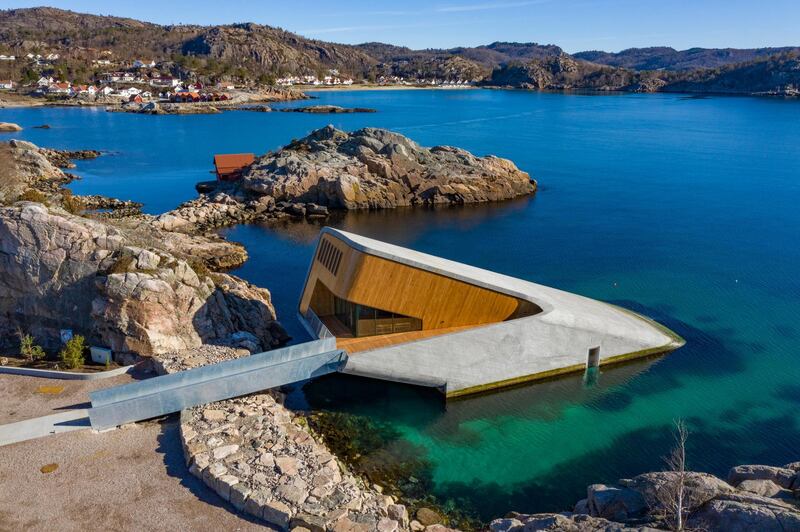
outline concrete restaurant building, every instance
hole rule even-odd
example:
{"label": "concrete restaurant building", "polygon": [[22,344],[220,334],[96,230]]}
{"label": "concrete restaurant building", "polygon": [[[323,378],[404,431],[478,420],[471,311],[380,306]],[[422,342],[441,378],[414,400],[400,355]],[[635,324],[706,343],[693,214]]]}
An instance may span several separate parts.
{"label": "concrete restaurant building", "polygon": [[662,326],[631,311],[577,295],[327,227],[322,232],[307,278],[299,307],[300,318],[315,337],[336,337],[336,346],[349,354],[344,373],[440,388],[449,398],[584,370],[587,366],[606,365],[671,351],[683,345],[683,339]]}

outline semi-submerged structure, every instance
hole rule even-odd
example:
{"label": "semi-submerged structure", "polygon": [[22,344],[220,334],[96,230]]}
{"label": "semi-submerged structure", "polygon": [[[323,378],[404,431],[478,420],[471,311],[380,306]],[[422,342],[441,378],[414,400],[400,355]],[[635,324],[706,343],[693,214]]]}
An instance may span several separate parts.
{"label": "semi-submerged structure", "polygon": [[683,339],[657,323],[628,310],[566,292],[326,227],[322,232],[307,277],[299,308],[300,319],[313,337],[311,341],[89,393],[93,407],[87,411],[93,428],[104,429],[238,396],[338,372],[437,388],[449,398],[471,394],[671,351],[683,345]]}
{"label": "semi-submerged structure", "polygon": [[323,228],[308,274],[299,307],[300,318],[315,338],[335,338],[337,348],[347,353],[347,362],[340,371],[355,375],[438,388],[449,398],[471,394],[643,357],[670,352],[683,345],[685,341],[667,328],[632,311],[581,296],[331,228]]}

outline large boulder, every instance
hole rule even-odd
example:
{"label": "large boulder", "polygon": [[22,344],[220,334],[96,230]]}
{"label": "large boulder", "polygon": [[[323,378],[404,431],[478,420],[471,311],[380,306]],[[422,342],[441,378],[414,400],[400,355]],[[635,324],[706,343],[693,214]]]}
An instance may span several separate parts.
{"label": "large boulder", "polygon": [[[34,335],[45,347],[56,348],[59,343],[59,329],[68,328],[86,336],[90,342],[110,346],[115,350],[146,355],[192,348],[208,342],[225,342],[238,333],[248,333],[259,342],[256,348],[270,348],[285,339],[285,334],[277,323],[268,292],[227,274],[213,274],[159,247],[133,245],[144,240],[143,235],[98,221],[75,216],[56,210],[50,211],[40,204],[23,202],[10,207],[0,208],[0,335],[9,340],[18,327]],[[157,238],[149,241],[154,244],[164,239]]]}
{"label": "large boulder", "polygon": [[[663,510],[665,494],[670,491],[670,486],[676,485],[678,472],[652,472],[639,475],[631,479],[620,479],[620,485],[639,493],[647,503],[650,513],[656,513]],[[684,480],[685,494],[685,505],[688,510],[692,510],[719,495],[731,493],[735,491],[729,484],[714,476],[706,473],[686,472]]]}
{"label": "large boulder", "polygon": [[400,134],[381,129],[367,128],[349,133],[327,126],[298,141],[293,142],[280,150],[261,157],[244,173],[242,187],[253,195],[268,195],[279,201],[319,204],[326,207],[349,209],[373,209],[422,204],[470,203],[503,200],[536,192],[536,184],[527,173],[520,170],[510,161],[492,156],[477,157],[464,150],[446,146],[424,148]]}
{"label": "large boulder", "polygon": [[590,515],[618,521],[622,521],[644,515],[648,508],[645,498],[638,492],[630,488],[600,484],[594,484],[587,487],[587,502]]}
{"label": "large boulder", "polygon": [[777,500],[756,495],[741,493],[721,495],[708,502],[692,514],[686,522],[689,529],[704,530],[716,530],[728,532],[748,532],[752,531],[767,532],[784,532],[800,530],[800,511],[796,506]]}
{"label": "large boulder", "polygon": [[796,487],[800,488],[800,485],[795,486],[798,474],[796,470],[786,468],[764,465],[741,465],[732,468],[728,474],[728,483],[734,486],[738,486],[742,481],[749,480],[771,480],[782,488],[789,489]]}
{"label": "large boulder", "polygon": [[17,132],[22,130],[23,128],[17,124],[13,123],[5,122],[0,122],[0,132]]}

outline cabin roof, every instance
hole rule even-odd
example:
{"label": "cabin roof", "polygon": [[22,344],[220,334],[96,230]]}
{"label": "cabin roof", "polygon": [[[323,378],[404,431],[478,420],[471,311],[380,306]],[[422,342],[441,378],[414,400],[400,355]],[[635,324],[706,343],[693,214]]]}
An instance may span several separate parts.
{"label": "cabin roof", "polygon": [[249,165],[253,163],[255,157],[253,153],[240,153],[238,154],[218,154],[214,155],[214,164],[219,169],[226,168],[241,168]]}

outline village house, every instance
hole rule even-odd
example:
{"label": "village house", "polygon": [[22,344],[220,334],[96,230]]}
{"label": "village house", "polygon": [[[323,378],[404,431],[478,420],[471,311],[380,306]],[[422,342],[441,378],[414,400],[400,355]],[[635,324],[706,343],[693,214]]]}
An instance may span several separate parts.
{"label": "village house", "polygon": [[181,80],[177,78],[175,78],[168,76],[159,76],[149,80],[149,85],[156,87],[170,87],[168,88],[176,87],[180,84]]}
{"label": "village house", "polygon": [[12,55],[4,55],[0,54],[0,61],[15,61],[16,59],[16,57]]}
{"label": "village house", "polygon": [[132,67],[137,69],[142,68],[152,68],[156,66],[156,65],[155,61],[139,60],[138,59],[133,61],[132,66]]}
{"label": "village house", "polygon": [[10,80],[0,80],[0,89],[5,90],[11,90],[15,88],[16,84],[14,81]]}
{"label": "village house", "polygon": [[60,82],[60,81],[52,84],[47,87],[46,91],[48,94],[61,95],[68,95],[72,94],[72,88],[70,82]]}
{"label": "village house", "polygon": [[112,61],[108,59],[96,59],[92,61],[93,65],[100,66],[108,66],[112,65]]}
{"label": "village house", "polygon": [[98,91],[100,95],[107,96],[115,92],[114,89],[108,86],[104,87]]}
{"label": "village house", "polygon": [[55,82],[54,78],[47,76],[49,77],[40,77],[36,84],[41,88],[43,88],[47,87],[51,85]]}
{"label": "village house", "polygon": [[126,98],[137,95],[139,95],[143,92],[139,89],[134,87],[130,87],[117,90],[115,93]]}
{"label": "village house", "polygon": [[76,95],[87,94],[92,96],[96,94],[97,90],[94,85],[77,85],[73,87],[73,94]]}

